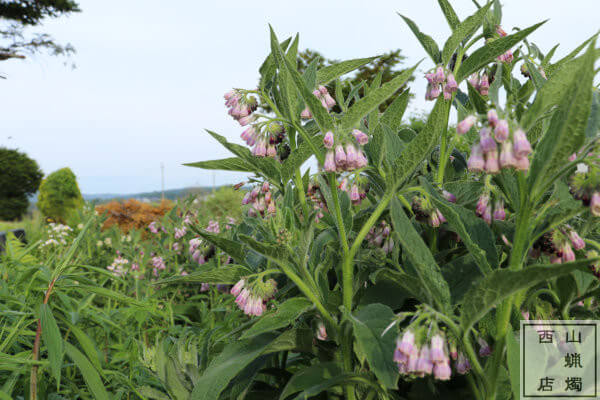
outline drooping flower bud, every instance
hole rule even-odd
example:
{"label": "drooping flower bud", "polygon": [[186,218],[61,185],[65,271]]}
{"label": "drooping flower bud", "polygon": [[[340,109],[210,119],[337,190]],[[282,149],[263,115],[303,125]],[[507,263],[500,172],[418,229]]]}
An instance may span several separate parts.
{"label": "drooping flower bud", "polygon": [[309,108],[307,106],[301,113],[301,115],[300,115],[302,119],[309,119],[313,118],[313,116]]}
{"label": "drooping flower bud", "polygon": [[473,172],[481,171],[484,169],[485,163],[483,156],[483,151],[480,144],[475,144],[471,150],[471,154],[468,160],[468,169]]}
{"label": "drooping flower bud", "polygon": [[462,352],[458,354],[458,360],[457,358],[456,368],[458,373],[463,375],[469,372],[471,368],[470,362],[469,361]]}
{"label": "drooping flower bud", "polygon": [[415,336],[413,332],[409,330],[408,330],[404,332],[404,333],[401,340],[397,343],[397,347],[400,351],[406,355],[410,356],[410,355],[415,347]]}
{"label": "drooping flower bud", "polygon": [[445,346],[445,342],[443,338],[438,333],[432,337],[430,344],[431,344],[430,357],[432,361],[436,363],[443,362],[446,358],[445,352],[444,350]]}
{"label": "drooping flower bud", "polygon": [[442,193],[444,198],[448,201],[452,203],[456,203],[457,199],[455,195],[445,190],[444,189]]}
{"label": "drooping flower bud", "polygon": [[442,84],[442,89],[443,95],[445,100],[451,100],[452,96],[452,93],[448,88],[446,84]]}
{"label": "drooping flower bud", "polygon": [[430,351],[428,345],[424,344],[420,350],[416,368],[417,372],[420,372],[426,374],[431,374],[433,367],[433,363],[430,357]]}
{"label": "drooping flower bud", "polygon": [[435,73],[435,82],[439,84],[443,83],[445,80],[445,76],[444,69],[442,66],[438,66]]}
{"label": "drooping flower bud", "polygon": [[449,361],[446,357],[445,360],[442,362],[437,363],[434,365],[433,372],[435,379],[445,381],[450,380],[451,374],[451,370],[450,366]]}
{"label": "drooping flower bud", "polygon": [[519,129],[514,132],[514,151],[516,158],[520,158],[528,156],[532,150],[531,146],[527,138],[525,132],[521,129]]}
{"label": "drooping flower bud", "polygon": [[239,295],[245,284],[245,280],[243,279],[241,279],[231,288],[230,293],[235,296],[237,297]]}
{"label": "drooping flower bud", "polygon": [[496,28],[496,32],[500,37],[504,37],[508,35],[507,34],[502,28],[500,25],[497,25]]}
{"label": "drooping flower bud", "polygon": [[334,141],[334,136],[332,131],[328,131],[325,135],[323,141],[324,145],[327,149],[331,149],[333,147]]}
{"label": "drooping flower bud", "polygon": [[323,341],[327,340],[328,337],[325,325],[324,326],[323,322],[319,322],[317,328],[317,339]]}
{"label": "drooping flower bud", "polygon": [[503,142],[507,140],[509,136],[509,130],[508,121],[504,120],[499,120],[496,124],[494,132],[495,135],[495,139],[499,142]]}
{"label": "drooping flower bud", "polygon": [[480,84],[480,79],[478,74],[476,73],[475,73],[471,75],[468,80],[469,84],[471,84],[475,90],[479,90]]}
{"label": "drooping flower bud", "polygon": [[484,73],[481,77],[479,84],[479,91],[482,96],[484,96],[488,95],[489,91],[489,82],[487,74]]}
{"label": "drooping flower bud", "polygon": [[457,128],[456,129],[458,134],[463,135],[461,134],[466,134],[473,126],[477,121],[477,118],[473,115],[469,115],[464,119],[457,124]]}
{"label": "drooping flower bud", "polygon": [[600,192],[595,191],[592,195],[590,203],[590,212],[595,216],[600,216]]}
{"label": "drooping flower bud", "polygon": [[335,172],[336,170],[336,165],[333,151],[328,151],[326,154],[324,164],[324,170],[327,172]]}
{"label": "drooping flower bud", "polygon": [[490,356],[492,351],[491,348],[487,342],[482,338],[478,338],[477,340],[480,346],[479,352],[479,356],[481,357],[485,357]]}
{"label": "drooping flower bud", "polygon": [[352,144],[348,143],[345,148],[346,152],[346,167],[351,169],[352,168],[356,168],[358,163],[358,153],[356,147]]}
{"label": "drooping flower bud", "polygon": [[452,93],[458,90],[458,85],[452,72],[449,72],[447,78],[446,83],[446,87],[448,91]]}
{"label": "drooping flower bud", "polygon": [[506,141],[501,144],[500,161],[500,167],[505,168],[516,167],[516,160],[514,156],[513,150],[513,146],[511,142]]}
{"label": "drooping flower bud", "polygon": [[576,258],[571,246],[568,242],[565,242],[561,248],[562,257],[561,255],[561,257],[563,262],[570,262],[575,261]]}
{"label": "drooping flower bud", "polygon": [[494,174],[499,172],[500,168],[497,149],[493,149],[495,150],[490,151],[486,154],[485,171],[490,174]]}
{"label": "drooping flower bud", "polygon": [[361,131],[357,129],[354,129],[352,132],[353,135],[358,143],[358,144],[363,145],[367,144],[369,140],[369,139],[368,135]]}
{"label": "drooping flower bud", "polygon": [[341,170],[345,169],[346,163],[346,153],[345,153],[343,148],[341,145],[337,145],[335,149],[335,163],[337,167]]}
{"label": "drooping flower bud", "polygon": [[586,245],[585,242],[574,229],[569,232],[569,238],[571,241],[572,245],[575,250],[580,250],[584,249]]}
{"label": "drooping flower bud", "polygon": [[495,127],[499,120],[499,118],[497,112],[494,110],[492,109],[488,111],[487,115],[488,123],[491,125],[489,126]]}
{"label": "drooping flower bud", "polygon": [[476,207],[476,213],[480,216],[481,216],[485,213],[485,209],[488,207],[489,198],[489,194],[485,193],[479,197]]}
{"label": "drooping flower bud", "polygon": [[355,183],[354,185],[352,185],[350,193],[350,199],[353,203],[354,202],[360,201],[360,196],[359,192],[358,187]]}
{"label": "drooping flower bud", "polygon": [[495,204],[493,216],[495,220],[504,220],[506,217],[506,213],[504,208],[504,204],[502,200],[498,200]]}
{"label": "drooping flower bud", "polygon": [[523,157],[516,157],[515,160],[515,165],[516,169],[521,171],[525,171],[529,170],[530,162],[527,156]]}
{"label": "drooping flower bud", "polygon": [[495,150],[497,151],[497,144],[493,137],[491,136],[491,132],[489,128],[482,128],[480,131],[480,144],[482,149],[484,153],[488,153]]}

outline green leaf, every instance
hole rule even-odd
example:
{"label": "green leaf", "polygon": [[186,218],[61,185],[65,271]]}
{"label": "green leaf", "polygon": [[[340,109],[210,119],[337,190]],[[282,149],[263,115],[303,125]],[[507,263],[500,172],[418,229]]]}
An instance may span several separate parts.
{"label": "green leaf", "polygon": [[301,142],[299,146],[291,152],[287,159],[283,163],[281,169],[281,178],[283,183],[287,183],[292,177],[296,169],[303,165],[313,154],[313,146],[321,150],[324,149],[323,142],[323,137],[320,135],[315,135],[310,137],[311,144],[305,141]]}
{"label": "green leaf", "polygon": [[286,71],[290,76],[293,83],[310,110],[317,124],[322,132],[333,131],[333,121],[327,110],[322,105],[320,101],[313,95],[311,90],[306,85],[302,77],[291,63],[284,57],[272,27],[270,28],[272,53],[275,54],[275,58],[280,66],[280,71]]}
{"label": "green leaf", "polygon": [[243,277],[253,273],[248,268],[241,265],[228,264],[217,268],[206,270],[195,271],[186,276],[177,275],[158,281],[154,284],[160,285],[165,284],[194,283],[227,284],[233,284],[240,280]]}
{"label": "green leaf", "polygon": [[348,60],[330,65],[324,67],[317,71],[317,84],[325,85],[334,80],[364,65],[365,65],[378,58],[379,57],[370,57],[368,58],[363,58]]}
{"label": "green leaf", "polygon": [[361,352],[365,355],[371,369],[384,386],[391,389],[397,387],[398,371],[397,365],[393,362],[393,355],[395,347],[396,332],[392,329],[388,329],[384,334],[385,329],[394,321],[395,316],[392,310],[388,307],[381,304],[370,304],[356,312],[354,315],[350,315],[350,319],[354,328],[354,333],[357,344]]}
{"label": "green leaf", "polygon": [[403,252],[414,266],[417,274],[423,285],[430,295],[440,310],[446,310],[450,302],[450,294],[448,286],[442,275],[439,267],[429,249],[415,229],[403,210],[400,202],[397,198],[393,198],[390,204],[390,212],[394,231],[398,233],[397,239],[402,247]]}
{"label": "green leaf", "polygon": [[342,118],[340,125],[341,132],[349,132],[359,124],[362,118],[369,114],[371,111],[375,110],[405,84],[412,75],[418,64],[413,67],[404,71],[390,81],[379,87],[370,91],[367,96],[364,97],[354,104]]}
{"label": "green leaf", "polygon": [[252,249],[258,253],[276,262],[280,262],[285,264],[290,265],[292,258],[292,256],[287,248],[282,245],[275,245],[262,242],[258,241],[254,238],[248,235],[240,234],[239,236],[240,240],[248,245]]}
{"label": "green leaf", "polygon": [[452,299],[452,304],[460,304],[462,301],[466,292],[470,289],[475,282],[484,276],[481,271],[478,265],[474,262],[473,257],[469,254],[452,259],[448,264],[441,267],[442,273],[449,286]]}
{"label": "green leaf", "polygon": [[388,269],[382,269],[375,274],[375,278],[376,282],[387,281],[392,283],[398,286],[412,297],[424,303],[430,302],[431,295],[418,278],[400,271]]}
{"label": "green leaf", "polygon": [[99,352],[97,350],[97,346],[87,334],[80,328],[76,325],[69,323],[71,322],[64,321],[67,325],[76,338],[79,344],[85,353],[87,357],[96,369],[100,372],[102,371],[101,360]]}
{"label": "green leaf", "polygon": [[240,243],[220,236],[216,234],[210,233],[203,230],[197,230],[196,232],[204,239],[211,243],[222,250],[236,261],[241,263],[245,258],[246,254],[244,251],[243,246],[240,246]]}
{"label": "green leaf", "polygon": [[[275,75],[277,67],[275,60],[272,53],[270,53],[265,60],[259,69],[260,75],[261,73],[260,86],[264,88],[269,84]],[[288,46],[291,40],[291,37],[280,43],[280,46],[284,51]]]}
{"label": "green leaf", "polygon": [[228,158],[216,160],[193,162],[195,163],[186,163],[182,165],[186,166],[200,168],[202,169],[215,170],[238,171],[243,172],[253,172],[254,168],[251,164],[242,159],[238,157],[231,157]]}
{"label": "green leaf", "polygon": [[440,64],[442,60],[441,59],[441,54],[437,44],[429,35],[425,34],[419,30],[418,26],[410,19],[400,14],[397,14],[404,20],[415,35],[422,46],[434,62],[436,64]]}
{"label": "green leaf", "polygon": [[453,29],[453,32],[446,42],[442,51],[442,64],[447,65],[455,51],[463,40],[467,39],[473,35],[482,24],[486,14],[493,3],[490,3],[480,9],[473,15],[464,20],[462,23]]}
{"label": "green leaf", "polygon": [[[218,399],[221,394],[233,379],[248,365],[254,360],[260,356],[287,349],[290,350],[294,348],[295,344],[287,341],[287,335],[285,333],[280,336],[273,333],[265,333],[247,340],[242,340],[231,343],[226,346],[223,352],[218,355],[209,365],[203,374],[196,382],[190,398],[190,400],[213,400]],[[283,339],[277,342],[278,337]]]}
{"label": "green leaf", "polygon": [[530,172],[528,177],[529,187],[535,198],[540,184],[544,185],[548,179],[553,179],[554,175],[568,162],[568,157],[579,149],[584,143],[587,124],[591,109],[592,97],[592,88],[594,75],[595,49],[595,40],[590,46],[584,58],[581,66],[571,79],[571,84],[567,87],[557,108],[552,117],[548,129],[536,147]]}
{"label": "green leaf", "polygon": [[439,194],[425,179],[421,179],[420,182],[430,194],[434,204],[441,212],[448,222],[456,231],[474,259],[484,275],[499,267],[499,261],[495,243],[495,237],[488,225],[471,211],[463,207],[449,202],[442,198]]}
{"label": "green leaf", "polygon": [[402,123],[402,119],[407,107],[410,97],[410,91],[407,89],[398,96],[393,101],[382,115],[380,121],[380,125],[384,125],[388,126],[391,130],[396,131],[400,128]]}
{"label": "green leaf", "polygon": [[406,147],[394,164],[395,173],[393,177],[396,187],[402,184],[415,170],[424,159],[430,155],[443,131],[447,129],[447,125],[450,102],[444,100],[442,95],[437,101],[428,118],[426,125],[422,130]]}
{"label": "green leaf", "polygon": [[546,22],[544,21],[511,35],[497,39],[485,45],[477,50],[465,60],[464,60],[457,73],[456,79],[459,83],[473,73],[478,71],[483,67],[492,62],[499,56],[514,46]]}
{"label": "green leaf", "polygon": [[280,305],[278,307],[275,311],[264,315],[249,329],[245,331],[241,338],[242,339],[247,339],[263,333],[272,331],[286,327],[293,323],[299,316],[313,306],[310,301],[302,297],[298,297],[289,299]]}
{"label": "green leaf", "polygon": [[[561,59],[555,63],[546,67],[545,70],[549,77],[551,77],[558,71],[563,68],[564,65],[568,63],[572,60],[593,40],[597,37],[597,34],[594,34],[571,52],[566,56]],[[550,53],[547,55],[550,56]]]}
{"label": "green leaf", "polygon": [[51,310],[47,304],[42,304],[40,308],[40,317],[42,338],[48,352],[48,357],[50,364],[50,368],[53,376],[56,380],[58,385],[60,383],[61,371],[63,356],[63,340],[59,329]]}
{"label": "green leaf", "polygon": [[438,0],[439,5],[450,27],[453,31],[460,25],[460,21],[456,13],[448,0]]}
{"label": "green leaf", "polygon": [[479,92],[475,89],[473,87],[470,83],[467,83],[469,95],[469,101],[474,107],[476,111],[480,114],[486,114],[488,106],[487,102]]}
{"label": "green leaf", "polygon": [[355,386],[368,387],[382,395],[384,394],[380,387],[375,384],[370,376],[352,373],[343,373],[325,380],[304,390],[301,394],[295,397],[294,400],[306,400],[314,398],[322,392],[333,388],[347,386]]}
{"label": "green leaf", "polygon": [[158,390],[149,386],[144,386],[136,389],[142,395],[147,398],[151,400],[171,400],[169,396]]}
{"label": "green leaf", "polygon": [[570,273],[575,270],[580,270],[585,271],[588,265],[598,260],[598,258],[586,259],[560,265],[554,264],[527,267],[521,270],[507,270],[509,269],[496,270],[486,276],[482,279],[464,296],[464,300],[461,312],[461,324],[464,331],[468,331],[473,325],[490,311],[495,306],[513,294],[551,279]]}
{"label": "green leaf", "polygon": [[67,356],[72,360],[82,374],[85,383],[89,390],[96,400],[109,400],[109,397],[98,373],[88,359],[75,347],[69,343],[65,341],[65,348]]}
{"label": "green leaf", "polygon": [[336,362],[323,362],[302,368],[291,377],[281,393],[279,399],[283,400],[295,393],[310,389],[312,387],[320,384],[324,381],[333,377],[337,376],[343,372],[341,368]]}
{"label": "green leaf", "polygon": [[586,138],[595,138],[600,130],[600,91],[594,88],[593,92],[593,96],[590,114],[587,125],[586,130]]}
{"label": "green leaf", "polygon": [[267,177],[277,182],[280,180],[280,168],[279,163],[270,157],[257,157],[251,154],[250,150],[247,147],[228,142],[224,137],[210,130],[206,130],[208,133],[226,148],[234,154],[253,166]]}

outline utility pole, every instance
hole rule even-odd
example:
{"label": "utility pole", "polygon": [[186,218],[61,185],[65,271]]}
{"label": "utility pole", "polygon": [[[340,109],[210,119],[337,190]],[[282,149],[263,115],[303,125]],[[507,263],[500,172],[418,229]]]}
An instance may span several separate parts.
{"label": "utility pole", "polygon": [[161,162],[160,167],[161,165],[161,198],[163,202],[164,200],[164,163]]}

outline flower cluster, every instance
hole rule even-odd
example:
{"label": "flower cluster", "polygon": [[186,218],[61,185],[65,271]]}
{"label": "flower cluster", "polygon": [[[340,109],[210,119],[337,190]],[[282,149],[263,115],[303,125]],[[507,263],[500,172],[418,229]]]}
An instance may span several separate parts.
{"label": "flower cluster", "polygon": [[458,85],[452,72],[443,70],[445,68],[441,66],[437,66],[435,70],[426,74],[425,77],[428,82],[425,98],[427,100],[435,100],[442,92],[445,100],[451,100],[452,94],[458,90]]}
{"label": "flower cluster", "polygon": [[368,143],[369,139],[368,135],[358,129],[353,129],[352,134],[357,145],[346,135],[335,135],[330,130],[324,135],[323,142],[327,151],[323,167],[326,172],[333,172],[352,171],[367,166],[368,162],[366,156],[362,150],[362,146]]}
{"label": "flower cluster", "polygon": [[241,126],[245,126],[254,121],[256,117],[251,114],[257,109],[258,105],[257,99],[253,96],[249,96],[246,91],[238,90],[232,90],[224,94],[225,104],[229,109],[228,114],[240,123]]}
{"label": "flower cluster", "polygon": [[436,228],[446,221],[440,210],[433,206],[430,200],[424,197],[420,196],[414,196],[411,203],[411,208],[415,216],[415,219],[420,222],[429,224],[432,227]]}
{"label": "flower cluster", "polygon": [[487,96],[489,94],[489,90],[490,84],[488,75],[484,72],[483,74],[475,73],[470,76],[468,80],[469,84],[477,91],[483,96]]}
{"label": "flower cluster", "polygon": [[[510,49],[496,58],[498,59],[496,60],[507,63],[511,63],[513,61],[514,57],[512,52]],[[507,34],[500,26],[496,26],[496,33],[498,37],[505,37],[508,35]],[[489,39],[488,42],[495,40],[493,39]]]}
{"label": "flower cluster", "polygon": [[48,239],[40,245],[42,247],[64,245],[68,244],[67,243],[67,239],[69,239],[70,233],[74,230],[67,225],[57,224],[52,222],[48,224],[47,233]]}
{"label": "flower cluster", "polygon": [[[394,360],[398,365],[400,374],[421,377],[433,374],[436,380],[449,380],[451,376],[450,358],[448,352],[448,346],[445,339],[440,332],[435,334],[427,344],[427,339],[418,342],[415,334],[412,330],[408,329],[398,338],[394,355]],[[455,365],[457,372],[464,374],[470,370],[470,363],[462,353],[460,354],[454,353],[450,355],[458,358]]]}
{"label": "flower cluster", "polygon": [[240,279],[231,289],[230,293],[236,297],[235,301],[238,306],[246,315],[255,316],[261,316],[266,309],[266,302],[274,297],[277,290],[277,283],[271,279],[264,282],[261,280],[257,280],[250,285],[245,279]]}
{"label": "flower cluster", "polygon": [[556,229],[541,236],[534,244],[530,255],[536,258],[542,253],[549,256],[551,264],[575,261],[576,256],[574,251],[583,250],[586,246],[585,242],[574,229],[567,225]]}
{"label": "flower cluster", "polygon": [[348,194],[353,205],[359,205],[366,197],[369,187],[367,183],[357,177],[350,183],[348,178],[343,178],[338,186],[338,190],[344,191]]}
{"label": "flower cluster", "polygon": [[[527,171],[529,168],[529,160],[528,155],[533,151],[524,131],[520,129],[515,130],[511,135],[508,121],[500,118],[495,110],[490,110],[487,115],[487,119],[479,132],[480,141],[472,147],[471,154],[468,160],[468,167],[470,171],[477,172],[483,171],[490,174],[495,174],[499,172],[501,168],[513,168],[518,170]],[[457,128],[457,134],[464,134],[470,130],[478,120],[477,117],[471,115],[458,123]]]}
{"label": "flower cluster", "polygon": [[[127,268],[129,264],[129,260],[124,258],[120,255],[118,255],[109,266],[105,267],[115,276],[118,277],[123,277],[127,274],[128,270]],[[134,270],[132,265],[131,269]]]}
{"label": "flower cluster", "polygon": [[175,228],[174,232],[174,236],[175,240],[178,240],[185,236],[187,232],[187,228],[184,226],[180,228]]}
{"label": "flower cluster", "polygon": [[389,225],[384,219],[376,226],[371,228],[368,233],[366,238],[369,244],[373,247],[380,248],[387,254],[391,253],[394,247],[394,242],[391,236],[391,230]]}
{"label": "flower cluster", "polygon": [[261,187],[256,186],[249,192],[245,195],[242,201],[242,205],[250,204],[251,208],[248,211],[248,215],[251,217],[270,215],[276,214],[276,208],[274,199],[268,182],[264,182]]}
{"label": "flower cluster", "polygon": [[506,212],[504,206],[504,202],[502,198],[498,198],[494,201],[491,200],[491,196],[489,192],[484,192],[479,198],[477,203],[475,213],[480,217],[488,224],[492,224],[492,220],[506,220]]}
{"label": "flower cluster", "polygon": [[[323,107],[329,110],[336,105],[336,102],[329,93],[326,87],[320,86],[313,91],[313,95],[319,99]],[[301,119],[309,119],[314,118],[308,106],[301,112]]]}
{"label": "flower cluster", "polygon": [[158,256],[153,256],[151,260],[151,262],[153,266],[153,275],[157,277],[159,274],[158,270],[159,271],[164,270],[166,269],[166,265],[162,257]]}

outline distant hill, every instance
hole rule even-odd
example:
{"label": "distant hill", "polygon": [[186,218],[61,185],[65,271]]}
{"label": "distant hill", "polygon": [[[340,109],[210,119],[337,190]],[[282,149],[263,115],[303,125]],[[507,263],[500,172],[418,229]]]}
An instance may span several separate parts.
{"label": "distant hill", "polygon": [[[113,200],[120,200],[133,198],[138,200],[153,201],[160,200],[162,196],[161,191],[154,191],[152,192],[146,192],[130,194],[103,193],[99,194],[83,194],[83,198],[87,201],[106,202]],[[218,188],[206,187],[188,187],[184,188],[165,190],[164,195],[165,199],[174,200],[186,197],[193,194],[198,195],[202,195],[207,194]]]}

